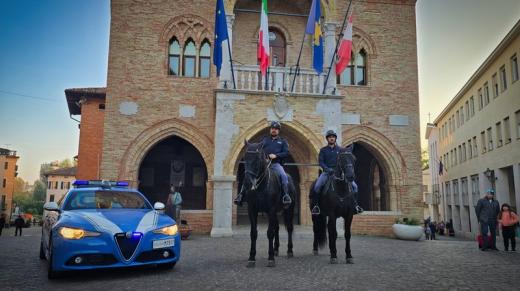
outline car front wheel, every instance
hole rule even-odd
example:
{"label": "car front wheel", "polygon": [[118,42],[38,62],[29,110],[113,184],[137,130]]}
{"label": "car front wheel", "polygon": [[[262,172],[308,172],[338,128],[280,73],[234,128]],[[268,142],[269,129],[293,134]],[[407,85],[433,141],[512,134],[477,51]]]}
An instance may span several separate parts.
{"label": "car front wheel", "polygon": [[49,252],[48,269],[48,279],[54,279],[58,278],[58,275],[59,273],[53,270],[53,247],[52,238],[52,234],[50,234],[51,238],[49,242],[49,249],[48,254]]}
{"label": "car front wheel", "polygon": [[46,259],[43,245],[43,241],[41,241],[40,246],[40,252],[39,257],[41,260],[45,260]]}

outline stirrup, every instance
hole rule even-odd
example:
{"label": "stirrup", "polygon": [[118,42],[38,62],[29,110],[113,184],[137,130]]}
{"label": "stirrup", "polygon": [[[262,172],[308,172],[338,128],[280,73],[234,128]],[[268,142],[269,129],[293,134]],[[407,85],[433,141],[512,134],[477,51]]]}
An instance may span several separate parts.
{"label": "stirrup", "polygon": [[238,206],[242,206],[242,196],[240,193],[234,200],[234,204]]}
{"label": "stirrup", "polygon": [[318,205],[316,205],[312,208],[311,213],[311,215],[318,216],[316,215],[320,215],[320,209]]}
{"label": "stirrup", "polygon": [[358,205],[357,204],[355,208],[356,214],[360,214],[364,212],[364,210]]}
{"label": "stirrup", "polygon": [[282,203],[285,204],[290,204],[292,203],[292,199],[291,198],[288,194],[285,194],[282,198]]}

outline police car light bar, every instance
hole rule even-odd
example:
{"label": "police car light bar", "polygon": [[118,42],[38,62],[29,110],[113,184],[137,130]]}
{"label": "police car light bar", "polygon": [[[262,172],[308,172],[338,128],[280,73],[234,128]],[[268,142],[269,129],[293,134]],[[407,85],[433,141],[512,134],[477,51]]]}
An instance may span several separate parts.
{"label": "police car light bar", "polygon": [[77,180],[73,182],[73,186],[77,188],[94,187],[101,187],[105,188],[116,187],[127,187],[129,186],[129,182],[125,181],[117,181],[97,180]]}

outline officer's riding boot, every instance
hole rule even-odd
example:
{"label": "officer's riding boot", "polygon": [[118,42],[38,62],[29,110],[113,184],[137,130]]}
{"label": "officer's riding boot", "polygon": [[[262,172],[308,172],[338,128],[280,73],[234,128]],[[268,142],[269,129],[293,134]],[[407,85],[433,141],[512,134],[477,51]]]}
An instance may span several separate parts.
{"label": "officer's riding boot", "polygon": [[282,203],[286,206],[290,205],[292,202],[292,200],[288,193],[288,185],[283,185],[282,188]]}
{"label": "officer's riding boot", "polygon": [[243,196],[244,185],[242,185],[242,187],[236,198],[234,200],[234,204],[238,206],[242,206],[243,200],[242,202],[243,198],[244,194]]}
{"label": "officer's riding boot", "polygon": [[313,193],[313,197],[311,197],[311,201],[312,205],[314,205],[312,209],[311,210],[311,215],[315,216],[320,215],[320,208],[318,204],[319,202],[319,193]]}
{"label": "officer's riding boot", "polygon": [[353,199],[354,211],[355,213],[353,214],[359,214],[363,213],[364,210],[360,207],[357,201],[357,196],[358,192],[357,191],[353,193]]}
{"label": "officer's riding boot", "polygon": [[319,207],[318,204],[319,203],[314,203],[314,206],[311,211],[311,215],[315,216],[320,215],[321,212]]}

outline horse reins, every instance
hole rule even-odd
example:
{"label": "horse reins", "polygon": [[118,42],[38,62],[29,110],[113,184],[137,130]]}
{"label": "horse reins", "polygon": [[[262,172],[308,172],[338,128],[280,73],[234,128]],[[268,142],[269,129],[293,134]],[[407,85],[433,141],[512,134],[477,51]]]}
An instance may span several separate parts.
{"label": "horse reins", "polygon": [[[256,183],[252,185],[251,189],[252,191],[256,190],[266,176],[266,172],[270,177],[270,173],[268,170],[272,162],[272,161],[270,158],[269,160],[266,167],[263,172],[260,176]],[[259,174],[257,173],[255,173],[251,172],[253,171],[247,170],[244,172],[252,174],[256,176]],[[255,151],[248,151],[245,153],[252,153],[254,154],[259,153],[261,152]]]}

